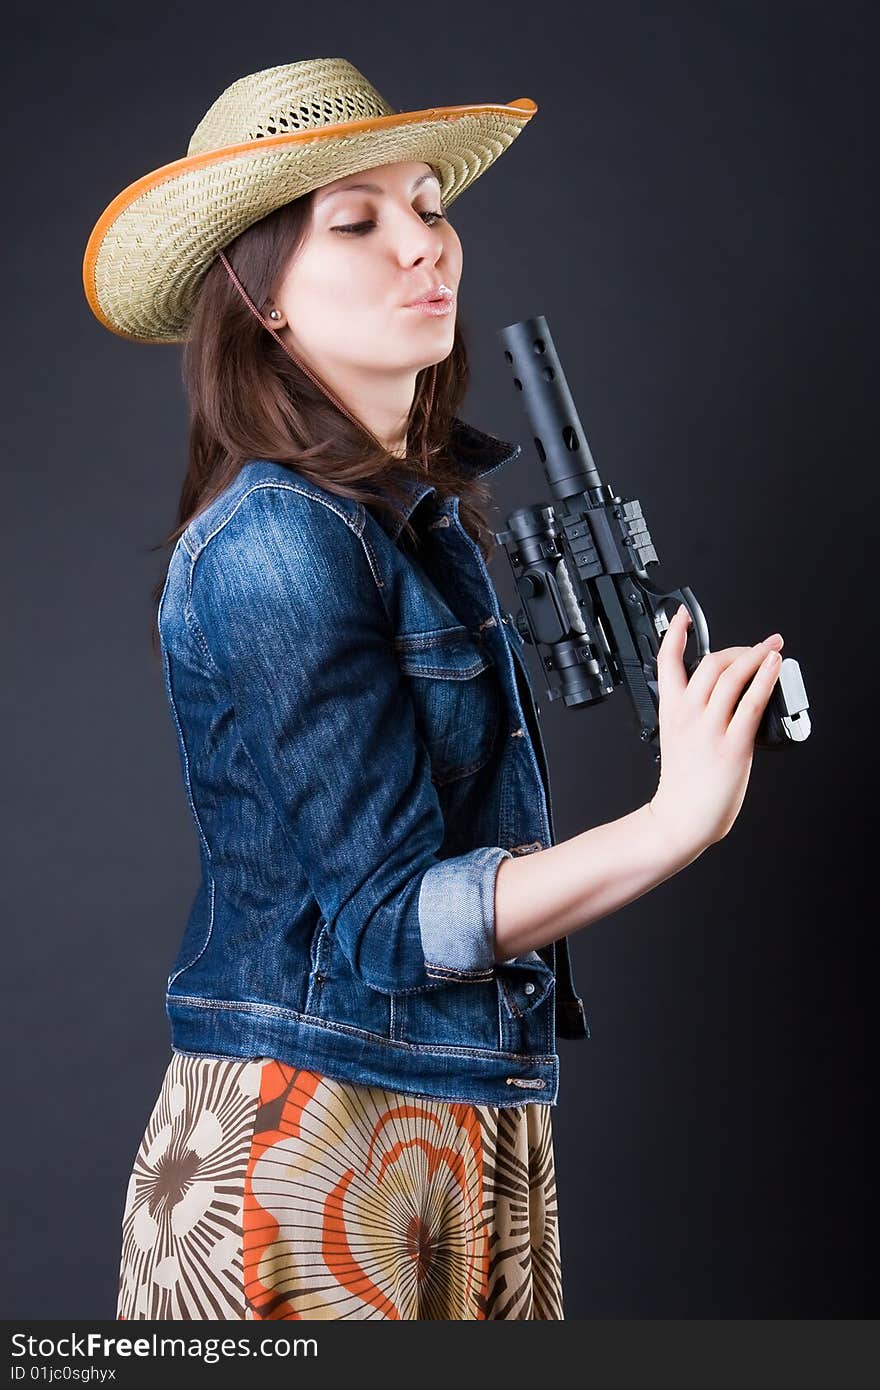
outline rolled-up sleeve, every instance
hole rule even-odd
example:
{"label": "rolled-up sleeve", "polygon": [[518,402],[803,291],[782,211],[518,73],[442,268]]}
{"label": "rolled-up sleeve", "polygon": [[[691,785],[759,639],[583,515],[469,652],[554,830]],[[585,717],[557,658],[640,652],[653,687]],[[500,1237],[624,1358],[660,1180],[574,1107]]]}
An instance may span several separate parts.
{"label": "rolled-up sleeve", "polygon": [[512,858],[511,852],[499,847],[485,847],[464,855],[436,863],[423,874],[419,896],[419,913],[421,936],[428,972],[438,977],[453,978],[466,973],[469,977],[491,975],[494,959],[495,882],[499,864],[503,858]]}
{"label": "rolled-up sleeve", "polygon": [[371,987],[389,993],[435,988],[445,982],[489,979],[494,971],[494,899],[497,868],[510,851],[490,845],[450,858],[439,858],[446,828],[409,689],[395,653],[392,627],[371,553],[348,519],[312,496],[280,482],[254,486],[198,554],[194,564],[188,618],[212,667],[228,689],[236,731],[261,780],[322,913],[355,974]]}

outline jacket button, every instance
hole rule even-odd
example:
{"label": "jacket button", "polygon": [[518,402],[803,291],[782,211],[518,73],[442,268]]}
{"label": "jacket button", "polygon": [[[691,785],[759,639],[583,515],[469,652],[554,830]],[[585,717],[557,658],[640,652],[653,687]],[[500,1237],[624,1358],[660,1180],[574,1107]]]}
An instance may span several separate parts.
{"label": "jacket button", "polygon": [[533,982],[529,981],[524,986],[524,992],[528,995],[533,994],[535,990],[535,986]]}

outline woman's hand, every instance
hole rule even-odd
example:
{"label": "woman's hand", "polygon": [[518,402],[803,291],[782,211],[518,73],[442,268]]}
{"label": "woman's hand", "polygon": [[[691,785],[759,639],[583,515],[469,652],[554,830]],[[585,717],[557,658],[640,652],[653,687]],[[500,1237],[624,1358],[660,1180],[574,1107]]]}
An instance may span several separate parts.
{"label": "woman's hand", "polygon": [[753,647],[732,647],[705,654],[688,680],[683,660],[690,617],[683,605],[672,619],[657,652],[661,772],[657,790],[648,805],[674,844],[686,855],[696,855],[726,836],[741,809],[752,765],[756,732],[778,676],[781,662],[778,652],[784,641],[778,633]]}

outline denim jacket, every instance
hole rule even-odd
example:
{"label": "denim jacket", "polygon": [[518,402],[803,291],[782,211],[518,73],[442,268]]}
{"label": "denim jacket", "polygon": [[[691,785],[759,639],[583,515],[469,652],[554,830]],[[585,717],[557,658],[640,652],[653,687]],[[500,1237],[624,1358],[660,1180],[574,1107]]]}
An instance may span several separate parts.
{"label": "denim jacket", "polygon": [[[575,990],[566,937],[507,961],[494,959],[494,886],[500,861],[554,844],[546,760],[520,634],[500,606],[481,553],[460,523],[457,496],[440,502],[430,483],[413,485],[408,513],[420,539],[414,553],[399,544],[400,523],[321,488],[284,464],[251,459],[227,488],[187,526],[171,556],[158,613],[165,686],[175,728],[184,783],[200,847],[201,876],[166,987],[172,1051],[222,1056],[269,1056],[343,1080],[458,1102],[501,1106],[557,1100],[559,1062],[554,1039],[590,1036],[582,1003]],[[457,458],[483,476],[519,455],[522,449],[456,420],[450,442]]]}

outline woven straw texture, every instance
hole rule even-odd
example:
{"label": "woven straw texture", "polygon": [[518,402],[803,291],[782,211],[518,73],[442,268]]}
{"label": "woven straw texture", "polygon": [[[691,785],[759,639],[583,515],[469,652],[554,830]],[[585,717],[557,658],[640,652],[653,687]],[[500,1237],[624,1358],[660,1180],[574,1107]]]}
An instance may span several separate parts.
{"label": "woven straw texture", "polygon": [[380,94],[346,59],[305,60],[241,78],[220,94],[193,132],[186,157],[159,169],[130,185],[108,206],[91,233],[82,268],[87,302],[100,321],[118,335],[142,342],[183,342],[202,278],[217,253],[255,221],[297,197],[344,176],[382,164],[417,160],[432,164],[441,180],[441,198],[447,208],[507,149],[538,108],[526,98],[509,105],[459,106],[396,114]]}

